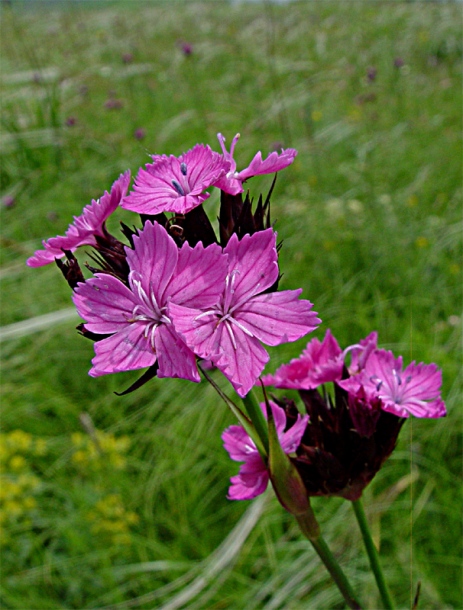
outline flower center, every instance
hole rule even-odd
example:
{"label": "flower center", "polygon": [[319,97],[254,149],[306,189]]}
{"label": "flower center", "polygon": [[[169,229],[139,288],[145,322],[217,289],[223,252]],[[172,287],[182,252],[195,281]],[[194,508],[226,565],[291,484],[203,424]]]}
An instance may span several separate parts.
{"label": "flower center", "polygon": [[171,324],[170,318],[164,314],[168,307],[159,305],[152,287],[149,296],[142,286],[140,280],[132,279],[133,292],[138,296],[140,302],[133,308],[132,316],[127,322],[134,323],[141,323],[145,325],[144,335],[149,341],[154,352],[155,350],[155,345],[154,341],[156,328],[162,324]]}
{"label": "flower center", "polygon": [[233,269],[227,276],[225,282],[225,289],[220,303],[208,310],[196,316],[195,320],[211,315],[217,317],[216,328],[223,323],[230,337],[231,343],[236,351],[237,345],[234,328],[235,326],[251,338],[255,335],[233,316],[237,310],[259,292],[260,282],[249,291],[241,296],[240,300],[234,303],[236,278],[240,273],[238,269]]}
{"label": "flower center", "polygon": [[[390,379],[388,384],[382,379],[375,375],[371,376],[370,381],[375,385],[377,393],[380,393],[382,387],[383,389],[383,398],[386,394],[388,398],[392,399],[394,403],[399,405],[403,402],[408,383],[412,380],[412,375],[407,376],[404,380],[401,376],[400,371],[396,371],[395,367],[392,371],[392,379]],[[388,392],[384,391],[384,386],[387,386]]]}

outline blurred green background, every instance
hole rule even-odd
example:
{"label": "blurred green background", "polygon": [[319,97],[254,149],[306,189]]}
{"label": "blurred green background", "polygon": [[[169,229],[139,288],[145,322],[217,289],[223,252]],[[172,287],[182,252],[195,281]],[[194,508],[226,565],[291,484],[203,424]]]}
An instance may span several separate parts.
{"label": "blurred green background", "polygon": [[[127,167],[135,174],[152,153],[180,154],[201,141],[218,150],[217,131],[230,138],[241,132],[235,158],[243,168],[257,151],[292,146],[300,151],[295,163],[279,175],[272,201],[273,218],[283,245],[280,257],[283,289],[302,287],[323,321],[318,338],[330,327],[343,347],[377,329],[380,345],[411,361],[436,362],[444,373],[443,396],[450,412],[445,420],[407,421],[394,453],[364,494],[369,519],[398,608],[409,608],[421,580],[420,608],[463,608],[461,577],[461,438],[462,184],[461,5],[452,3],[296,2],[286,4],[207,2],[110,2],[34,3],[13,1],[1,4],[1,185],[2,405],[0,519],[2,530],[2,607],[18,609],[79,608],[199,608],[264,609],[343,608],[342,599],[308,544],[270,492],[264,501],[233,503],[226,499],[229,478],[239,469],[224,452],[219,434],[234,419],[209,387],[178,380],[154,380],[130,396],[114,396],[137,378],[137,373],[89,379],[92,344],[76,334],[69,289],[54,265],[33,271],[24,264],[43,239],[59,234],[92,198],[98,198]],[[350,505],[342,500],[321,498],[313,503],[325,536],[367,608],[380,606]],[[272,349],[269,372],[301,351],[304,340]],[[272,177],[260,177],[247,183],[254,196],[269,189]],[[217,214],[218,198],[213,194],[207,205],[212,218]],[[116,231],[118,220],[138,222],[130,213],[123,213],[109,226]]]}

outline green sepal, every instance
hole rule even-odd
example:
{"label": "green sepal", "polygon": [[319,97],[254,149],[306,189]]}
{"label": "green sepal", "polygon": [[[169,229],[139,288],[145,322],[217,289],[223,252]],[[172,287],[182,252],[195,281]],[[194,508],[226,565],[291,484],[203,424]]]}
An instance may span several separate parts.
{"label": "green sepal", "polygon": [[268,466],[270,478],[276,495],[283,507],[295,516],[304,515],[310,510],[310,502],[304,485],[301,477],[297,469],[283,450],[280,444],[272,412],[266,393],[264,388],[264,397],[267,409],[269,447]]}

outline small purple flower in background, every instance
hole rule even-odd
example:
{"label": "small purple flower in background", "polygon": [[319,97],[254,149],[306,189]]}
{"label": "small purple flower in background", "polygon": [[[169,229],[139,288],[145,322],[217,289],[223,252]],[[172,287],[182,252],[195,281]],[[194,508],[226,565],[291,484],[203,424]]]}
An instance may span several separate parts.
{"label": "small purple flower in background", "polygon": [[146,135],[146,134],[145,130],[142,128],[137,128],[134,133],[134,138],[139,141],[144,139]]}
{"label": "small purple flower in background", "polygon": [[442,380],[442,374],[435,364],[412,363],[402,370],[403,364],[402,357],[395,358],[392,352],[384,350],[375,350],[368,358],[363,369],[356,375],[338,383],[349,393],[357,393],[362,386],[367,397],[371,399],[377,398],[381,400],[383,410],[403,418],[413,415],[417,417],[436,418],[446,415],[445,405],[440,396],[440,391]]}
{"label": "small purple flower in background", "polygon": [[96,334],[111,335],[95,343],[95,355],[89,375],[95,376],[149,367],[158,362],[158,377],[177,377],[200,382],[195,356],[174,330],[169,309],[171,302],[179,303],[186,307],[209,307],[219,299],[226,273],[227,264],[219,246],[215,245],[205,248],[200,243],[193,249],[187,243],[179,250],[173,240],[159,224],[146,222],[143,230],[133,238],[134,249],[126,248],[127,260],[130,271],[128,279],[129,287],[117,278],[105,273],[96,273],[95,277],[77,285],[73,299],[80,315],[85,321],[85,330]]}
{"label": "small purple flower in background", "polygon": [[99,200],[92,200],[91,204],[87,205],[80,216],[74,218],[74,222],[70,224],[65,236],[57,236],[42,242],[44,249],[36,251],[34,255],[27,260],[27,265],[31,267],[39,267],[51,263],[64,256],[64,249],[73,252],[79,247],[85,245],[96,245],[95,235],[105,236],[105,222],[118,206],[126,194],[130,181],[130,171],[126,171],[113,183],[110,193],[106,192]]}
{"label": "small purple flower in background", "polygon": [[226,175],[214,185],[227,193],[233,195],[243,192],[243,188],[242,183],[248,179],[254,176],[273,173],[282,170],[291,164],[294,160],[297,154],[296,149],[282,149],[280,154],[276,152],[271,152],[265,160],[262,160],[262,155],[260,151],[256,154],[247,168],[239,172],[236,171],[236,163],[233,157],[234,153],[234,149],[239,138],[240,134],[235,135],[230,146],[230,153],[226,150],[224,137],[220,132],[217,136],[223,152],[223,156],[230,164],[230,168]]}
{"label": "small purple flower in background", "polygon": [[241,397],[245,396],[253,387],[269,359],[267,352],[260,343],[272,346],[296,340],[315,329],[320,322],[309,301],[299,299],[302,289],[277,292],[264,292],[277,282],[279,272],[277,263],[276,234],[271,228],[251,235],[245,235],[240,242],[234,233],[223,251],[228,257],[228,272],[223,293],[213,307],[196,311],[174,304],[171,307],[175,328],[194,352],[202,358],[210,360],[227,378]]}
{"label": "small purple flower in background", "polygon": [[180,47],[184,55],[188,57],[192,55],[193,51],[193,46],[189,43],[185,42],[181,42],[183,43],[180,43]]}
{"label": "small purple flower in background", "polygon": [[121,100],[111,97],[104,103],[104,107],[109,110],[117,110],[122,108],[123,107],[123,103]]}
{"label": "small purple flower in background", "polygon": [[367,71],[367,79],[370,83],[375,81],[377,76],[377,69],[374,67],[369,67]]}
{"label": "small purple flower in background", "polygon": [[[240,468],[239,474],[230,479],[231,485],[229,489],[228,498],[232,500],[249,500],[261,494],[266,490],[269,480],[269,472],[254,443],[241,425],[231,425],[222,435],[224,446],[233,461],[244,462]],[[283,451],[287,454],[294,453],[298,447],[308,422],[308,416],[298,415],[292,426],[285,431],[287,420],[284,409],[270,401],[269,403],[272,410],[278,437]],[[265,417],[267,417],[265,402],[261,406]]]}
{"label": "small purple flower in background", "polygon": [[279,388],[296,389],[313,389],[324,383],[340,380],[342,376],[344,361],[343,353],[336,340],[328,329],[322,342],[315,338],[309,342],[299,358],[291,360],[290,364],[284,364],[272,375],[263,376],[263,383]]}
{"label": "small purple flower in background", "polygon": [[404,60],[400,57],[396,57],[394,60],[394,67],[398,69],[404,66]]}
{"label": "small purple flower in background", "polygon": [[132,63],[134,58],[132,53],[128,52],[129,53],[124,53],[122,56],[122,61],[125,65],[126,64]]}
{"label": "small purple flower in background", "polygon": [[72,116],[71,116],[66,119],[65,124],[67,127],[71,127],[75,125],[76,123],[76,118]]}
{"label": "small purple flower in background", "polygon": [[141,168],[135,179],[134,189],[125,199],[122,205],[123,208],[142,214],[154,215],[163,212],[174,212],[178,214],[185,214],[199,205],[210,196],[205,190],[216,183],[218,179],[228,171],[230,164],[219,154],[211,150],[209,146],[199,144],[179,157],[162,155],[153,155],[154,164],[146,164],[146,169]]}
{"label": "small purple flower in background", "polygon": [[7,208],[8,209],[14,207],[16,201],[14,196],[10,195],[6,195],[2,200],[3,207]]}

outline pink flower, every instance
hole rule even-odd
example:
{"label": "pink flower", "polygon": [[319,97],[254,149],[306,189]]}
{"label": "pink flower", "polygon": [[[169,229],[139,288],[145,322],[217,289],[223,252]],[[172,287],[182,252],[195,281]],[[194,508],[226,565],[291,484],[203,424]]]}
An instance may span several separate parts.
{"label": "pink flower", "polygon": [[297,154],[296,149],[282,149],[281,153],[273,152],[263,161],[261,151],[256,154],[248,167],[240,172],[236,172],[236,163],[233,157],[235,146],[241,134],[237,134],[232,141],[229,153],[225,147],[225,138],[220,132],[217,136],[223,152],[223,158],[227,160],[230,164],[230,168],[225,176],[224,176],[214,185],[229,194],[234,195],[243,192],[242,182],[254,176],[273,173],[285,168],[293,162]]}
{"label": "pink flower", "polygon": [[[233,425],[223,432],[224,446],[233,461],[244,462],[240,468],[239,474],[230,479],[232,484],[229,489],[228,498],[232,500],[249,500],[261,494],[266,490],[269,479],[269,474],[267,468],[258,451],[253,441],[241,425]],[[298,447],[307,425],[308,417],[298,414],[295,422],[289,429],[285,431],[287,423],[284,409],[270,401],[270,406],[272,410],[278,437],[283,451],[287,454],[294,453]],[[266,410],[265,403],[261,403],[261,407],[266,417]]]}
{"label": "pink flower", "polygon": [[269,358],[261,343],[272,346],[296,340],[315,329],[320,322],[309,301],[297,299],[303,290],[275,292],[264,292],[276,282],[279,273],[277,264],[276,235],[271,228],[251,235],[245,235],[240,242],[234,233],[223,251],[228,257],[228,273],[222,295],[212,307],[194,310],[173,303],[170,308],[175,327],[190,348],[200,357],[211,361],[229,380],[239,395],[244,397],[254,385]]}
{"label": "pink flower", "polygon": [[441,372],[435,364],[426,365],[413,362],[403,370],[402,357],[395,359],[392,352],[384,350],[375,350],[368,358],[363,369],[356,375],[338,383],[343,388],[350,393],[355,394],[363,387],[366,399],[380,398],[382,405],[382,410],[406,419],[410,414],[417,417],[436,418],[446,415],[445,405],[440,396],[440,391],[442,380]]}
{"label": "pink flower", "polygon": [[179,214],[185,214],[199,205],[210,196],[205,190],[214,184],[223,175],[228,171],[230,164],[219,154],[211,150],[209,146],[197,144],[194,148],[179,157],[162,155],[153,155],[154,164],[146,164],[146,169],[141,168],[135,179],[134,189],[124,200],[122,207],[141,214],[154,215],[164,212],[173,212]]}
{"label": "pink flower", "polygon": [[315,338],[309,342],[299,358],[291,360],[290,364],[284,364],[272,375],[264,376],[263,381],[265,385],[272,385],[278,388],[288,388],[306,390],[313,389],[324,383],[341,380],[344,363],[343,354],[337,342],[328,329],[322,342]]}
{"label": "pink flower", "polygon": [[79,247],[85,245],[97,245],[95,235],[104,237],[105,233],[105,221],[115,210],[125,196],[130,182],[130,170],[123,174],[113,183],[110,193],[106,192],[99,200],[94,200],[84,208],[82,215],[74,218],[74,222],[70,224],[64,236],[57,236],[42,242],[44,249],[36,251],[34,255],[27,260],[27,265],[31,267],[39,267],[51,263],[64,256],[64,250],[74,251]]}
{"label": "pink flower", "polygon": [[220,297],[227,268],[227,264],[219,246],[213,245],[206,248],[200,243],[193,249],[186,242],[180,250],[164,228],[156,223],[146,222],[143,231],[133,237],[134,249],[126,248],[127,260],[130,270],[128,281],[129,286],[111,275],[98,272],[95,277],[77,285],[73,299],[79,313],[86,321],[85,330],[98,334],[111,335],[95,343],[95,354],[90,375],[94,376],[148,367],[158,362],[158,377],[178,377],[200,382],[195,356],[175,331],[170,315],[169,306],[171,302],[182,304],[186,310],[189,306],[199,308],[212,306]]}

